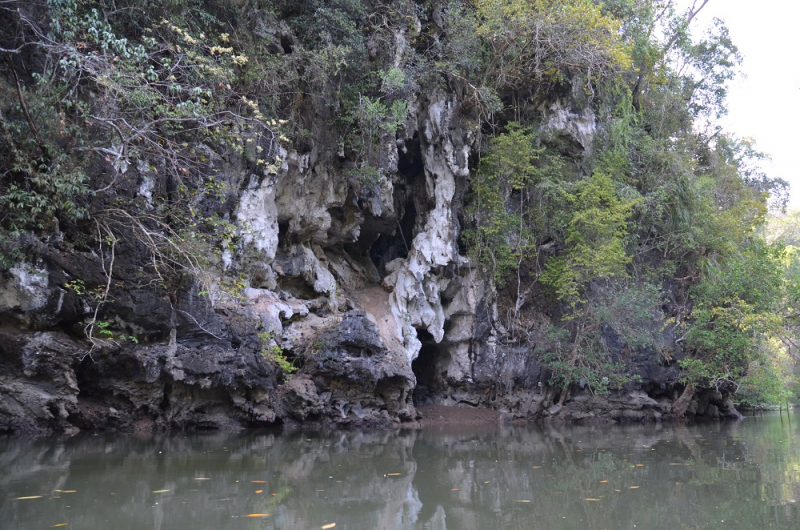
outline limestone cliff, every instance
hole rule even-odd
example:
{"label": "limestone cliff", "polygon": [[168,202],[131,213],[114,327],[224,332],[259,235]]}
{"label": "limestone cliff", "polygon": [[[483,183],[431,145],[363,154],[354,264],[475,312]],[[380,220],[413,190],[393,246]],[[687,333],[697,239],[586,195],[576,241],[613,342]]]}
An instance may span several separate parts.
{"label": "limestone cliff", "polygon": [[[131,214],[112,207],[119,198],[138,201],[143,216],[156,211],[153,201],[175,192],[159,176],[160,159],[114,166],[122,183],[92,199],[105,224],[86,224],[87,238],[109,226],[116,229],[88,244],[75,237],[80,230],[58,223],[44,234],[16,239],[23,257],[0,275],[0,430],[20,433],[102,429],[225,429],[301,423],[372,426],[419,420],[414,405],[429,404],[493,408],[523,420],[607,421],[654,420],[673,417],[673,406],[685,388],[673,359],[683,356],[676,334],[663,330],[659,347],[632,348],[610,327],[600,331],[610,356],[624,357],[630,379],[602,395],[583,382],[557,386],[538,352],[548,349],[547,327],[559,320],[559,306],[540,297],[518,298],[515,312],[526,314],[525,339],[518,323],[507,318],[503,292],[464,249],[465,204],[488,129],[464,93],[471,88],[443,75],[433,81],[422,76],[393,95],[408,110],[395,127],[377,127],[372,144],[355,149],[342,144],[335,109],[322,97],[293,104],[296,119],[306,125],[302,139],[282,144],[268,172],[253,164],[255,150],[208,146],[206,164],[214,167],[224,193],[201,195],[189,207],[214,211],[231,226],[228,242],[206,267],[159,280],[148,268],[155,258],[150,245],[157,229],[138,229]],[[558,89],[527,93],[536,131],[546,146],[566,160],[565,170],[579,178],[610,124],[601,120],[598,101],[585,97],[583,85],[565,83]],[[366,41],[369,61],[409,73],[420,67],[412,45],[428,33],[447,38],[439,2],[433,9]],[[263,16],[254,31],[276,57],[289,57],[306,37],[280,18]],[[723,388],[695,391],[679,416],[738,416]],[[563,243],[547,241],[536,250],[543,260]],[[299,369],[291,374],[270,356],[275,353]],[[98,182],[110,168],[102,163],[89,168]],[[649,323],[653,329],[665,329],[666,314]],[[371,177],[354,176],[369,164]],[[367,123],[357,120],[356,129],[362,133]]]}

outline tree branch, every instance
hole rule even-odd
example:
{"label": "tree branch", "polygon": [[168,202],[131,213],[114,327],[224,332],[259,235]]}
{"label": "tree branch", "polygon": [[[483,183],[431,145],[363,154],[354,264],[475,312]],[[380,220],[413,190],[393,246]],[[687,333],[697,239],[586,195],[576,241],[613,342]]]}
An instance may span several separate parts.
{"label": "tree branch", "polygon": [[10,69],[15,82],[19,101],[22,110],[28,124],[34,136],[34,138],[42,153],[45,159],[50,160],[50,155],[46,146],[42,140],[30,114],[26,104],[20,81],[12,60],[7,56],[6,61]]}

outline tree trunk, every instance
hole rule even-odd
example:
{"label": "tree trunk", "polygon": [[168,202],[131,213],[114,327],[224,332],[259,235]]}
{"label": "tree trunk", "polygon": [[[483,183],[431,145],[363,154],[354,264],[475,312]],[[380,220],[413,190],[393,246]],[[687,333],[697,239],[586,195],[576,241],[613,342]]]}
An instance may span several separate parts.
{"label": "tree trunk", "polygon": [[680,418],[684,417],[695,393],[695,386],[690,382],[685,388],[681,396],[672,404],[671,411],[674,416]]}

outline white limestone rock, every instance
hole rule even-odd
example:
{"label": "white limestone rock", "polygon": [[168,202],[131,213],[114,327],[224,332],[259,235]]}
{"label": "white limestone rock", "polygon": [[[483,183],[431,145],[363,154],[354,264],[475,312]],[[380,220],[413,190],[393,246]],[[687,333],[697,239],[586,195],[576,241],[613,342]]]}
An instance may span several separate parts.
{"label": "white limestone rock", "polygon": [[565,134],[578,143],[587,156],[591,155],[594,138],[597,128],[597,119],[593,111],[589,106],[578,112],[564,106],[561,102],[556,102],[550,108],[550,116],[544,128],[546,130],[555,131]]}
{"label": "white limestone rock", "polygon": [[454,108],[454,103],[442,95],[430,105],[422,127],[427,145],[423,145],[422,154],[426,179],[425,185],[427,194],[434,201],[434,208],[428,212],[424,227],[413,239],[408,257],[400,267],[394,266],[387,283],[393,282],[391,299],[392,313],[399,324],[398,338],[403,342],[409,363],[418,355],[421,345],[416,333],[416,328],[426,329],[433,337],[436,342],[441,342],[444,336],[445,317],[440,294],[441,290],[436,271],[457,259],[456,234],[453,211],[457,177],[464,177],[469,175],[468,159],[471,137],[469,133],[455,133],[450,127],[451,114]]}
{"label": "white limestone rock", "polygon": [[23,312],[35,311],[43,308],[47,303],[50,292],[49,287],[49,276],[47,270],[37,268],[27,263],[22,263],[9,270],[10,279],[4,280],[0,277],[0,311],[17,310]]}
{"label": "white limestone rock", "polygon": [[275,292],[265,289],[246,288],[244,292],[245,297],[251,302],[251,311],[260,318],[264,325],[264,328],[273,332],[279,333],[283,332],[282,320],[291,320],[296,315],[303,317],[309,316],[309,310],[306,304],[301,301],[293,299],[283,300]]}
{"label": "white limestone rock", "polygon": [[236,215],[237,223],[242,232],[242,240],[244,244],[248,244],[263,252],[268,259],[274,259],[278,244],[278,213],[275,201],[275,187],[272,178],[265,178],[259,183],[257,175],[251,175],[249,185],[241,197]]}

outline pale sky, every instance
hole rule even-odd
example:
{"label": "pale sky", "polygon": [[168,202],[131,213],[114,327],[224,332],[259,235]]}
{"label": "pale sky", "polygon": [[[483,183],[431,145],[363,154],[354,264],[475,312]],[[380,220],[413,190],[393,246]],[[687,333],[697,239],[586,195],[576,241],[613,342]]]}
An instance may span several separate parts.
{"label": "pale sky", "polygon": [[[747,78],[740,78],[731,83],[728,101],[729,114],[721,120],[723,127],[740,137],[750,137],[754,139],[759,150],[771,156],[773,162],[765,167],[768,174],[786,179],[791,185],[790,208],[800,209],[800,0],[710,0],[696,20],[693,32],[697,37],[715,16],[725,21],[732,39],[745,59],[742,68]],[[681,0],[681,4],[690,4],[691,0]]]}

